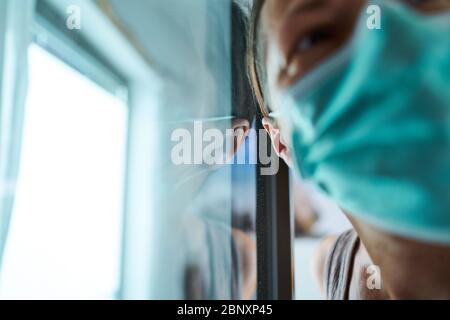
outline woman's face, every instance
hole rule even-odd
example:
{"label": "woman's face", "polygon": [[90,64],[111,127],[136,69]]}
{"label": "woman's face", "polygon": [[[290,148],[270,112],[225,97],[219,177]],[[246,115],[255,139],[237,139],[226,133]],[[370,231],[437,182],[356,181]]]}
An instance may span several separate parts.
{"label": "woman's face", "polygon": [[[326,58],[343,46],[352,34],[357,20],[362,9],[367,4],[367,0],[266,0],[260,16],[260,36],[265,44],[262,49],[266,66],[269,92],[276,92],[291,85]],[[450,0],[391,0],[403,2],[418,10],[429,13],[438,12],[450,8]]]}
{"label": "woman's face", "polygon": [[[361,11],[368,5],[366,0],[266,0],[260,13],[257,37],[258,46],[267,76],[267,102],[273,111],[277,111],[276,98],[280,92],[300,79],[309,71],[315,67],[345,44],[352,34]],[[391,0],[395,1],[401,1],[422,12],[431,13],[442,11],[450,8],[450,0]],[[264,122],[266,128],[270,132],[273,127],[279,127],[283,134],[283,123],[275,123],[266,118]],[[287,149],[286,155],[290,154]],[[281,144],[285,143],[281,139]]]}

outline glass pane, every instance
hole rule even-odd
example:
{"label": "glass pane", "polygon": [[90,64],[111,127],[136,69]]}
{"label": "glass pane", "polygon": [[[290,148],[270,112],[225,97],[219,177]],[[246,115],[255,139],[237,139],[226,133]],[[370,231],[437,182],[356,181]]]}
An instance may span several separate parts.
{"label": "glass pane", "polygon": [[[237,275],[240,287],[240,298],[245,300],[256,299],[257,274],[256,235],[256,177],[257,171],[255,162],[256,156],[256,134],[250,134],[245,143],[237,153],[235,162],[239,164],[233,165],[232,172],[232,229],[233,239],[237,249],[237,258],[238,262],[237,271]],[[238,159],[246,159],[241,162]]]}
{"label": "glass pane", "polygon": [[110,94],[36,45],[32,45],[29,51],[30,67],[29,93],[25,120],[20,174],[17,193],[1,276],[0,298],[52,298],[63,299],[70,298],[97,299],[114,298],[119,289],[125,158],[127,123],[127,106],[120,100]]}
{"label": "glass pane", "polygon": [[[146,88],[152,88],[133,110],[128,198],[130,219],[127,223],[127,249],[125,253],[125,297],[140,298],[240,299],[254,297],[256,284],[256,251],[254,245],[253,207],[255,202],[253,165],[232,164],[233,153],[228,144],[241,120],[247,120],[247,129],[251,125],[254,111],[249,87],[244,87],[247,80],[245,64],[245,27],[237,25],[235,12],[230,1],[190,0],[147,1],[137,0],[108,0],[108,10],[151,60],[152,66],[157,72],[157,80]],[[142,178],[151,175],[151,181]],[[246,199],[238,199],[245,194]]]}

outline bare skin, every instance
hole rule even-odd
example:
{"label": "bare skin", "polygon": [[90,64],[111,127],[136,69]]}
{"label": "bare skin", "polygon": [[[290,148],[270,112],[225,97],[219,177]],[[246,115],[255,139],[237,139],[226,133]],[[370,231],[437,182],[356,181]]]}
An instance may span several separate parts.
{"label": "bare skin", "polygon": [[[343,46],[351,35],[360,11],[368,3],[364,0],[266,0],[262,9],[259,25],[260,40],[264,40],[264,61],[267,74],[267,86],[270,96],[266,97],[272,110],[277,111],[276,95],[281,90],[296,82],[327,57]],[[427,243],[392,235],[369,225],[348,213],[348,217],[361,239],[361,244],[355,254],[349,293],[350,299],[450,299],[450,247],[436,244]],[[288,165],[292,164],[290,149],[283,137],[284,124],[266,117],[262,122],[271,137],[275,149]],[[450,0],[403,0],[409,5],[419,11],[429,14],[433,14],[450,9]],[[381,272],[382,290],[369,290],[365,284],[367,277],[366,268],[374,264],[380,267]],[[316,258],[316,277],[322,279],[324,261],[333,239],[327,239],[321,246]]]}

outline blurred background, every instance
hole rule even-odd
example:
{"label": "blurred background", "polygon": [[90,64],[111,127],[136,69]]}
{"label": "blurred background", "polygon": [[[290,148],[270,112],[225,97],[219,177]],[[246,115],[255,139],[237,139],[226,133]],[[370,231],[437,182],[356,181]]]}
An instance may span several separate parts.
{"label": "blurred background", "polygon": [[[245,26],[240,19],[248,13],[248,2],[244,0],[233,4],[228,0],[0,0],[0,299],[255,299],[258,275],[255,232],[257,199],[257,168],[252,158],[256,153],[256,137],[250,134],[234,157],[245,159],[244,163],[217,167],[203,164],[175,165],[171,158],[174,130],[181,128],[194,135],[194,122],[202,121],[203,125],[223,131],[233,126],[233,118],[244,118],[254,126],[258,120],[250,90],[241,82],[246,80],[245,65],[240,68],[245,52]],[[311,271],[311,262],[321,237],[345,230],[349,225],[339,210],[311,186],[291,176],[290,196],[294,228],[292,251],[295,299],[322,299]]]}

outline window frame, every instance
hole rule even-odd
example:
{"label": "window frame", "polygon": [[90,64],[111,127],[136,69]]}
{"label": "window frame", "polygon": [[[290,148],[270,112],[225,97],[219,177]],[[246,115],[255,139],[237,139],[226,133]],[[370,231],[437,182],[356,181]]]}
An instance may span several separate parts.
{"label": "window frame", "polygon": [[129,86],[126,80],[108,60],[99,53],[94,44],[90,43],[84,36],[81,30],[69,30],[66,26],[66,18],[44,0],[38,0],[36,4],[34,19],[31,32],[35,43],[55,56],[112,94],[120,99],[128,106],[128,96]]}
{"label": "window frame", "polygon": [[[256,228],[257,250],[257,300],[294,300],[294,270],[293,253],[292,249],[293,245],[293,217],[290,200],[290,175],[288,166],[280,160],[278,172],[274,175],[261,175],[261,169],[265,166],[259,160],[259,156],[256,168]],[[257,154],[259,154],[259,148],[265,148],[261,144],[261,140],[259,135],[257,135],[258,142],[257,143],[258,149]],[[270,138],[266,136],[267,148],[274,152],[271,145]],[[256,121],[258,131],[263,129],[262,123],[260,119]]]}

